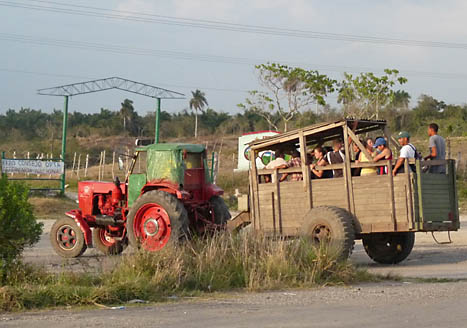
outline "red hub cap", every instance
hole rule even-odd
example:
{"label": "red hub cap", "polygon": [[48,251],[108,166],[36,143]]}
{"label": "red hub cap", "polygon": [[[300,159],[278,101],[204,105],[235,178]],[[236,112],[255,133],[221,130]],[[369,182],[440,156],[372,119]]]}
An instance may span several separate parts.
{"label": "red hub cap", "polygon": [[105,230],[106,229],[99,229],[99,238],[101,242],[104,246],[109,247],[113,246],[115,243],[115,242],[114,238],[108,236]]}
{"label": "red hub cap", "polygon": [[138,210],[134,223],[134,230],[144,249],[151,251],[156,251],[162,249],[169,241],[171,233],[171,228],[170,219],[166,211],[158,204],[146,204]]}
{"label": "red hub cap", "polygon": [[62,226],[58,229],[56,239],[57,237],[57,242],[60,247],[65,250],[70,250],[74,248],[76,244],[77,238],[76,239],[76,234],[72,227],[68,225],[63,225],[65,226]]}

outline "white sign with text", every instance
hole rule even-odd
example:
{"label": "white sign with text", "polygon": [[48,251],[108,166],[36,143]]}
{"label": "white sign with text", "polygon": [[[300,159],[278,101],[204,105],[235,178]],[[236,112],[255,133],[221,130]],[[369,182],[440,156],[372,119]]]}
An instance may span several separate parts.
{"label": "white sign with text", "polygon": [[59,175],[63,174],[64,170],[64,162],[51,161],[33,160],[2,159],[2,173],[6,174],[11,173],[36,174]]}

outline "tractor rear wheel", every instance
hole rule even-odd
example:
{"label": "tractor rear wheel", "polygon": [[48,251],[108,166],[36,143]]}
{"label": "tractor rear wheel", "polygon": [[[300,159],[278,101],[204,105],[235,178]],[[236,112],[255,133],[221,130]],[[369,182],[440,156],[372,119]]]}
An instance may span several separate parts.
{"label": "tractor rear wheel", "polygon": [[391,232],[389,233],[374,233],[366,235],[362,238],[364,248],[369,257],[376,262],[383,264],[396,264],[406,259],[411,252],[413,248],[415,240],[415,232]]}
{"label": "tractor rear wheel", "polygon": [[231,217],[231,215],[227,206],[222,198],[218,196],[213,196],[209,201],[213,210],[214,214],[214,223],[218,225],[225,225],[227,222]]}
{"label": "tractor rear wheel", "polygon": [[57,220],[53,225],[51,229],[50,235],[50,239],[52,246],[57,254],[65,258],[73,258],[81,256],[86,250],[87,246],[85,242],[84,235],[80,228],[72,218],[66,217]]}
{"label": "tractor rear wheel", "polygon": [[304,223],[304,232],[311,240],[314,244],[318,245],[322,243],[327,243],[332,249],[336,251],[339,259],[347,259],[350,255],[353,249],[355,237],[355,234],[352,215],[344,209],[332,206],[318,206],[320,207],[312,208],[307,214]]}
{"label": "tractor rear wheel", "polygon": [[93,245],[101,252],[106,255],[117,255],[123,252],[126,247],[126,242],[124,241],[117,240],[107,234],[105,228],[94,228],[92,234],[93,241]]}
{"label": "tractor rear wheel", "polygon": [[188,236],[188,216],[183,204],[174,196],[168,193],[158,190],[154,190],[144,194],[137,199],[128,213],[127,229],[128,233],[128,239],[131,245],[135,247],[141,247],[148,251],[157,251],[161,249],[169,243],[175,243]]}

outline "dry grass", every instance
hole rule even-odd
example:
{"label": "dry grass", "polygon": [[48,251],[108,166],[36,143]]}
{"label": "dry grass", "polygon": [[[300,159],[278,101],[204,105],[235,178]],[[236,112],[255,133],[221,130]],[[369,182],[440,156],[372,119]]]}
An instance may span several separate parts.
{"label": "dry grass", "polygon": [[102,272],[98,274],[74,273],[70,272],[56,275],[39,270],[20,266],[8,276],[9,281],[8,286],[0,287],[0,310],[9,311],[56,306],[111,304],[121,304],[133,299],[141,299],[152,302],[161,301],[172,295],[183,296],[238,289],[251,291],[288,288],[309,288],[315,286],[347,284],[364,281],[374,281],[378,279],[365,271],[356,269],[350,263],[337,261],[334,253],[324,247],[316,248],[306,240],[275,240],[253,235],[237,235],[219,234],[212,237],[193,240],[177,247],[167,247],[156,253],[139,252],[128,256],[123,256],[120,264],[110,272]]}
{"label": "dry grass", "polygon": [[30,197],[29,202],[33,205],[34,211],[35,216],[39,219],[55,219],[63,217],[64,213],[68,211],[79,207],[76,202],[65,197],[53,197],[49,198],[43,197]]}

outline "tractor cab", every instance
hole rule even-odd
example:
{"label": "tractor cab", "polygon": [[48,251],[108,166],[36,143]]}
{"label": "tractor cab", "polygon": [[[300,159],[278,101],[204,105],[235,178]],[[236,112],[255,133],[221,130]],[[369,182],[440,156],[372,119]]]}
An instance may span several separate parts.
{"label": "tractor cab", "polygon": [[176,193],[178,198],[184,198],[187,202],[202,203],[207,201],[214,195],[222,195],[222,190],[212,184],[210,170],[207,163],[205,147],[203,145],[176,143],[164,143],[162,144],[153,144],[136,148],[136,152],[128,176],[128,207],[131,207],[134,201],[143,193],[155,187]]}

